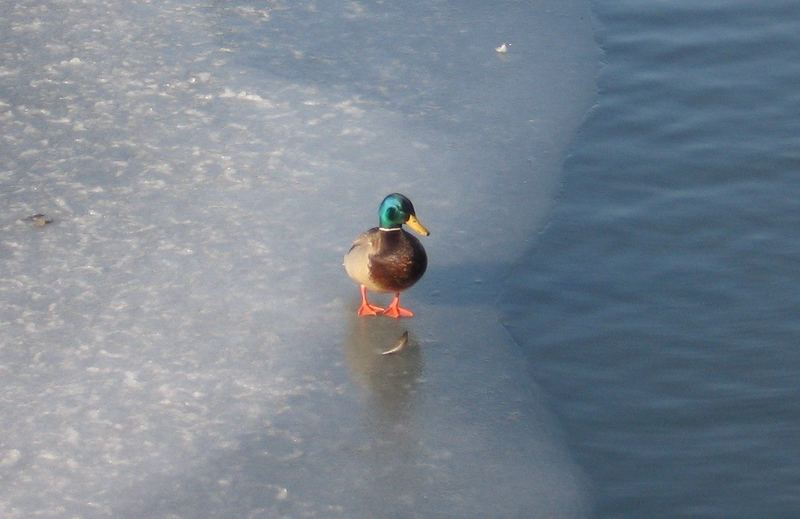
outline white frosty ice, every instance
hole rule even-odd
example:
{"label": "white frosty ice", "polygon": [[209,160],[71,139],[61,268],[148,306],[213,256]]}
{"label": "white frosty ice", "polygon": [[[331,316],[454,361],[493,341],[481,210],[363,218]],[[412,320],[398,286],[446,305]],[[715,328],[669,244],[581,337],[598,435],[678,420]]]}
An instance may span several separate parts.
{"label": "white frosty ice", "polygon": [[[29,0],[0,11],[0,397],[2,405],[0,517],[215,517],[336,516],[571,517],[585,511],[584,491],[521,359],[492,306],[497,284],[541,225],[553,198],[563,153],[591,97],[596,58],[585,5],[579,2],[493,5],[432,3],[238,2],[220,3]],[[354,315],[357,290],[341,269],[341,258],[355,234],[376,223],[376,204],[391,190],[409,194],[433,236],[425,240],[431,269],[403,301],[419,313],[413,321],[357,320]],[[407,329],[412,340],[402,355],[380,355]],[[491,48],[500,37],[513,38],[515,51],[500,61]],[[55,221],[39,229],[24,219],[40,211]]]}

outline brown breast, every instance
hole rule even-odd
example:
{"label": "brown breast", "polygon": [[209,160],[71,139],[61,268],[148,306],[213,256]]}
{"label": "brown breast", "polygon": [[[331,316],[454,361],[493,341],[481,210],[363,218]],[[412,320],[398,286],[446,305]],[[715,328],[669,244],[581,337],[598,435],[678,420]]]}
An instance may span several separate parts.
{"label": "brown breast", "polygon": [[397,292],[408,289],[422,277],[427,267],[427,256],[423,247],[419,240],[404,230],[397,231],[381,231],[378,236],[377,253],[370,257],[370,276],[376,284],[386,291]]}

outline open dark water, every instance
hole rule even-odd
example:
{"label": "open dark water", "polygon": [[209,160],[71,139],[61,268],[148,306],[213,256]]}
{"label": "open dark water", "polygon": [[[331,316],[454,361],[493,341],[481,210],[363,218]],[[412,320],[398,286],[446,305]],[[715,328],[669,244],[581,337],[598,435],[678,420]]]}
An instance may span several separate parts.
{"label": "open dark water", "polygon": [[572,455],[587,474],[597,517],[800,517],[800,187],[800,1],[641,1],[597,0],[593,4],[598,41],[605,53],[597,103],[578,135],[565,165],[565,182],[551,221],[511,280],[503,301],[532,301],[524,306],[507,305],[508,327],[526,351],[534,378],[541,384],[563,426]]}

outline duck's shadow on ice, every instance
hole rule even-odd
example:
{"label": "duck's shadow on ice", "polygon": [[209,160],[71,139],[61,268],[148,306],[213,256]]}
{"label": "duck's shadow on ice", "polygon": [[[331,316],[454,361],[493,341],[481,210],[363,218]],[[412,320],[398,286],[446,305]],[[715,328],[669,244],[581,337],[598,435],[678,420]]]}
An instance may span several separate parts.
{"label": "duck's shadow on ice", "polygon": [[507,264],[472,263],[460,265],[429,266],[425,275],[419,283],[403,296],[403,304],[413,307],[415,301],[434,306],[439,305],[470,307],[493,305],[498,297],[507,286],[513,267]]}
{"label": "duck's shadow on ice", "polygon": [[[441,307],[475,308],[491,306],[495,306],[507,291],[519,284],[515,278],[516,269],[514,265],[503,263],[470,263],[461,265],[430,265],[422,279],[414,286],[401,294],[401,304],[417,314],[415,318],[394,320],[384,317],[369,317],[360,319],[364,322],[381,321],[400,323],[396,332],[398,337],[407,328],[413,336],[414,323],[420,318],[424,318],[432,308]],[[349,318],[355,316],[360,300],[357,285],[343,283],[337,290],[349,290],[349,295],[344,298],[343,310]],[[393,295],[368,292],[370,303],[386,307]],[[390,347],[391,340],[384,337],[385,349]]]}

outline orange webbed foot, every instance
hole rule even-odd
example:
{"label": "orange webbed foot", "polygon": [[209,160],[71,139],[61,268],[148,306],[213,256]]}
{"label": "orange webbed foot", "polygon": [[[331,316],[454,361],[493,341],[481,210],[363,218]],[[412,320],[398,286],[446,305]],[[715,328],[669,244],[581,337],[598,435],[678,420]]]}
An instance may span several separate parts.
{"label": "orange webbed foot", "polygon": [[361,317],[366,316],[373,316],[382,315],[385,311],[385,309],[377,306],[366,303],[362,303],[358,310],[357,314]]}
{"label": "orange webbed foot", "polygon": [[367,298],[367,288],[362,284],[360,288],[362,301],[357,313],[358,317],[367,316],[374,316],[381,315],[385,312],[384,308],[383,308],[370,304]]}
{"label": "orange webbed foot", "polygon": [[414,313],[409,309],[400,307],[399,293],[397,293],[388,308],[387,307],[383,313],[385,316],[397,319],[403,317],[409,318],[414,316]]}

